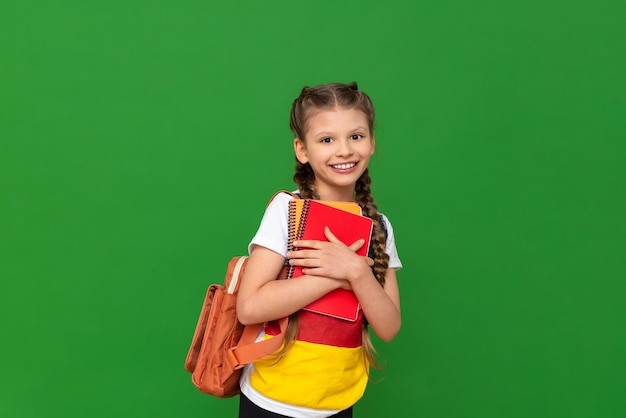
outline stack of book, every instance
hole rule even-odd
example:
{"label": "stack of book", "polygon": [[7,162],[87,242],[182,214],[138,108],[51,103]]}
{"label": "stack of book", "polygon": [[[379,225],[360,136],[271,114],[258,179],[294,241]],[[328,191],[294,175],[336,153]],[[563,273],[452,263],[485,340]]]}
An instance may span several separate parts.
{"label": "stack of book", "polygon": [[[324,232],[325,227],[329,227],[332,233],[344,244],[349,245],[360,239],[364,239],[366,243],[357,251],[357,255],[366,256],[370,245],[373,223],[371,219],[363,216],[360,206],[353,202],[341,202],[305,199],[294,199],[290,201],[289,214],[289,248],[294,249],[293,242],[297,240],[311,240],[328,241]],[[302,309],[350,321],[356,321],[360,307],[358,300],[352,291],[343,289],[336,289]],[[293,279],[303,276],[302,267],[293,266],[289,269],[288,278]]]}

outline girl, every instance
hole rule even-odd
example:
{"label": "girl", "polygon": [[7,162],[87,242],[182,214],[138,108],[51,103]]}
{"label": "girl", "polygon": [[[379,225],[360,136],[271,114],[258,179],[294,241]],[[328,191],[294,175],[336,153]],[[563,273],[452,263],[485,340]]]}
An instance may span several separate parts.
{"label": "girl", "polygon": [[[290,126],[295,138],[296,171],[294,177],[301,198],[357,202],[365,215],[374,220],[370,258],[360,256],[355,253],[364,243],[360,240],[348,246],[339,241],[328,228],[324,231],[328,241],[296,241],[294,247],[307,248],[298,251],[288,248],[288,203],[291,197],[280,193],[267,208],[258,231],[249,246],[250,258],[240,285],[237,304],[238,318],[244,324],[267,323],[259,338],[266,338],[277,333],[274,320],[291,315],[284,347],[276,356],[247,365],[241,378],[240,418],[285,417],[352,417],[352,407],[363,394],[368,378],[368,366],[373,363],[373,351],[367,331],[367,325],[384,341],[393,340],[401,325],[399,294],[395,272],[402,266],[396,251],[392,226],[387,218],[379,214],[370,191],[368,164],[375,148],[374,127],[374,109],[369,97],[357,88],[357,83],[343,84],[332,83],[303,89],[292,105]],[[358,298],[361,308],[357,321],[353,322],[301,310],[305,306],[337,288],[351,289]],[[275,280],[286,261],[292,265],[304,267],[304,276],[291,280]]]}

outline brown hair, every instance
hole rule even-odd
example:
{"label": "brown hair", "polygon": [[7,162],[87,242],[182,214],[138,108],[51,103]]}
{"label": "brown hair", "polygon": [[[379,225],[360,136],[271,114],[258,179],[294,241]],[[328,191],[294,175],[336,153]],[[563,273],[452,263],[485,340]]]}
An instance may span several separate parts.
{"label": "brown hair", "polygon": [[[359,90],[356,82],[346,84],[336,83],[324,84],[311,87],[304,87],[299,95],[293,102],[290,118],[290,127],[294,135],[304,141],[309,117],[317,111],[338,108],[361,110],[367,118],[369,131],[373,133],[375,117],[374,107],[370,98],[365,92]],[[386,251],[386,235],[380,223],[380,217],[370,189],[371,181],[367,168],[357,182],[355,188],[355,200],[361,207],[364,215],[371,218],[374,224],[372,236],[372,246],[374,254],[374,262],[373,271],[377,281],[383,287],[385,283],[385,277],[388,267],[389,257]],[[315,175],[309,163],[303,164],[296,159],[295,173],[293,179],[298,186],[301,198],[310,199],[320,199],[314,186]],[[375,351],[365,324],[363,331],[363,345],[368,362],[377,368],[374,358]],[[297,335],[298,326],[297,312],[291,316],[284,346],[285,351]]]}

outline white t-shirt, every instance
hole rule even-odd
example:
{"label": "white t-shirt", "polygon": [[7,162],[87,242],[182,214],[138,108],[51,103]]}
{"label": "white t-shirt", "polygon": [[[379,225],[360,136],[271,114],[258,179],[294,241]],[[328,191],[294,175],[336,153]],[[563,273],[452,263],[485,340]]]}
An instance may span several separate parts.
{"label": "white t-shirt", "polygon": [[[259,245],[267,248],[285,257],[288,250],[289,201],[293,198],[285,192],[277,195],[267,208],[263,217],[259,229],[247,248],[250,254],[254,246]],[[253,388],[250,384],[250,375],[254,367],[252,363],[245,365],[240,381],[241,392],[254,403],[264,409],[282,415],[299,418],[323,418],[331,416],[341,411],[331,410],[323,410],[307,408],[300,406],[282,403],[267,397]],[[402,265],[397,253],[392,225],[386,217],[381,214],[387,230],[386,252],[389,256],[389,268],[400,269]],[[263,329],[257,339],[262,339],[264,335]]]}

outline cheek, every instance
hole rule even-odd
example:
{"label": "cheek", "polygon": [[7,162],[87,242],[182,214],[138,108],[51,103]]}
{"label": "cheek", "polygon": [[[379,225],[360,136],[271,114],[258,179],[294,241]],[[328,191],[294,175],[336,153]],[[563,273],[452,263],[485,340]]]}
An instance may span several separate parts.
{"label": "cheek", "polygon": [[334,155],[333,151],[328,147],[312,147],[309,151],[308,158],[312,161],[324,161],[330,159]]}
{"label": "cheek", "polygon": [[365,142],[360,150],[361,155],[363,155],[372,156],[374,152],[374,147],[370,144]]}

